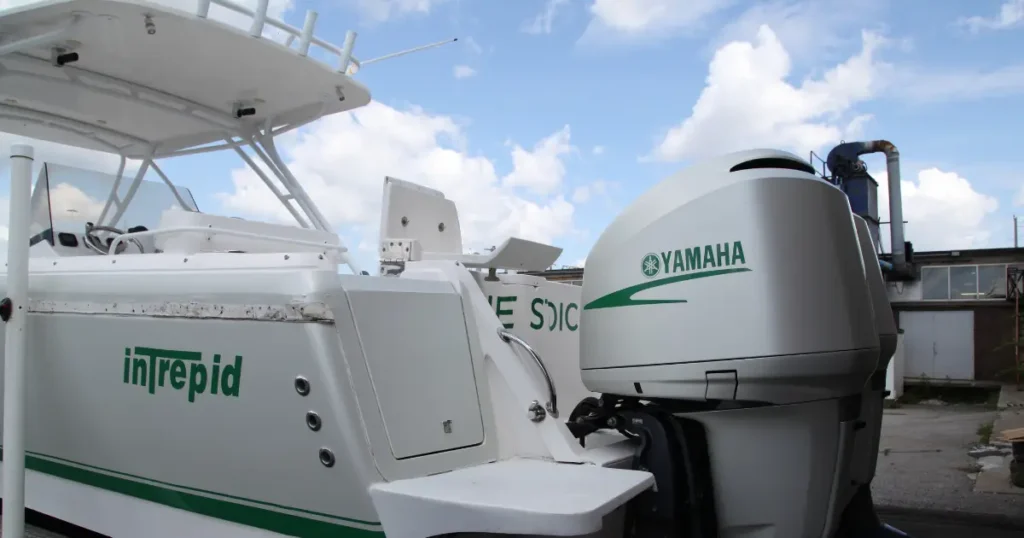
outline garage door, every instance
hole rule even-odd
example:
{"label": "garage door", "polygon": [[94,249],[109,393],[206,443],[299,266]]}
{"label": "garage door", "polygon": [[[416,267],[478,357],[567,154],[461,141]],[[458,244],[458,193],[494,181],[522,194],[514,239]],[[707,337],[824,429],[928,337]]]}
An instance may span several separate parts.
{"label": "garage door", "polygon": [[904,331],[905,376],[913,378],[931,378],[959,380],[974,380],[974,311],[905,311],[900,313],[900,326]]}

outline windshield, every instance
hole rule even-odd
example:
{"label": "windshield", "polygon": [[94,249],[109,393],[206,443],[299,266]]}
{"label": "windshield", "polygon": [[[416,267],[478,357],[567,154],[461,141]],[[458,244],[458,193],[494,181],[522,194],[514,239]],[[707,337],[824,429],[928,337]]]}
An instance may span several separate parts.
{"label": "windshield", "polygon": [[[83,232],[87,221],[96,224],[116,179],[116,175],[85,169],[47,163],[42,168],[36,184],[36,194],[33,198],[33,234],[49,230],[53,233],[68,232],[79,234]],[[157,228],[162,214],[166,209],[181,208],[172,190],[164,182],[143,180],[122,217],[111,225],[124,231],[140,225],[151,230]],[[130,171],[125,174],[118,189],[118,198],[124,200],[136,171]],[[183,209],[198,211],[194,198],[188,189],[175,185],[177,190],[188,207]],[[116,213],[116,206],[108,210],[107,219]]]}

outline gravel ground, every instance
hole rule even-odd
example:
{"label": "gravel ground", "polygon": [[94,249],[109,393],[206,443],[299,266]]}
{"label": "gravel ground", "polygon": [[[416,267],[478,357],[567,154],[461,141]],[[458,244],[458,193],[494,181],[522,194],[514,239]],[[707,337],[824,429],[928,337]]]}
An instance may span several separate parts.
{"label": "gravel ground", "polygon": [[968,449],[979,441],[978,426],[996,419],[997,412],[965,406],[907,406],[885,411],[878,466],[872,488],[876,505],[890,507],[1000,516],[1024,521],[1024,500],[1021,496],[974,492],[974,481],[970,474],[976,461],[967,454]]}

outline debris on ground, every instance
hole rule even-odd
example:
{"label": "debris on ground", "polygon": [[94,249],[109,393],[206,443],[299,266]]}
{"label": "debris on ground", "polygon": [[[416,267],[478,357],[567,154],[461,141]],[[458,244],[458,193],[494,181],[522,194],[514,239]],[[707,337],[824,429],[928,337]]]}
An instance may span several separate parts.
{"label": "debris on ground", "polygon": [[[997,421],[998,413],[996,409],[967,405],[927,406],[904,404],[900,409],[885,411],[876,476],[872,483],[873,495],[877,506],[913,510],[927,509],[946,513],[999,515],[1024,522],[1024,503],[1019,495],[1003,495],[985,492],[1002,486],[1002,490],[1021,490],[1010,485],[1008,463],[1000,469],[989,469],[996,461],[986,460],[983,465],[978,459],[987,454],[996,456],[1006,448],[996,444],[999,433],[1004,429]],[[996,422],[990,444],[980,444],[979,425]],[[978,457],[970,457],[967,452],[980,447]]]}
{"label": "debris on ground", "polygon": [[[1015,403],[1024,402],[1024,394],[1008,386],[1004,386],[1001,392],[998,404],[999,410],[991,428],[981,431],[989,424],[982,424],[978,432],[980,441],[969,450],[968,454],[977,459],[982,467],[975,479],[975,492],[986,493],[1024,495],[1024,426],[1024,413]],[[983,458],[990,458],[983,463]]]}
{"label": "debris on ground", "polygon": [[994,456],[1002,457],[1011,454],[1011,448],[1010,443],[1000,442],[996,442],[986,445],[980,445],[970,449],[967,454],[975,458],[980,458]]}
{"label": "debris on ground", "polygon": [[943,406],[950,405],[946,401],[934,398],[923,400],[919,402],[918,401],[918,405],[936,406]]}

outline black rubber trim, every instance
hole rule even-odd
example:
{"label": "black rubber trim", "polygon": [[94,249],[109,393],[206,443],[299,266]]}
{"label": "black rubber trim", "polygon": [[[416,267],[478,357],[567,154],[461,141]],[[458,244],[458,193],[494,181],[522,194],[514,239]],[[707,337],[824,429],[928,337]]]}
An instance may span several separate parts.
{"label": "black rubber trim", "polygon": [[787,169],[800,171],[816,175],[815,169],[808,164],[790,159],[780,158],[767,158],[755,159],[738,164],[731,168],[729,172],[758,169]]}

